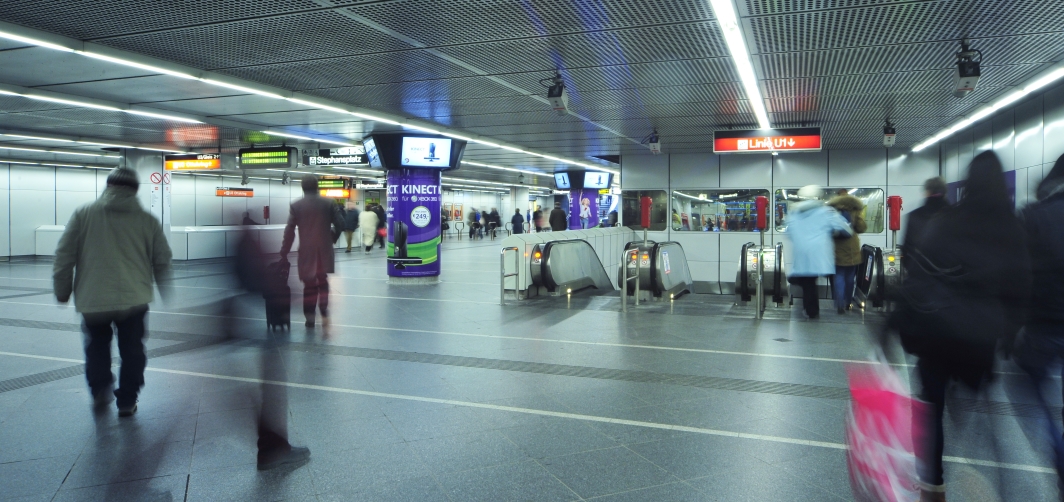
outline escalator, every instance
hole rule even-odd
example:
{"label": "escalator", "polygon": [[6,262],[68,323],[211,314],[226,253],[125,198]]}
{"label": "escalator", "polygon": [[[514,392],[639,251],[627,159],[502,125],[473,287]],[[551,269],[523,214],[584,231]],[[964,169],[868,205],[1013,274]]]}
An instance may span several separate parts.
{"label": "escalator", "polygon": [[762,252],[761,247],[752,242],[742,245],[738,271],[736,278],[736,293],[740,302],[749,302],[757,297],[758,271],[759,254],[763,264],[762,289],[765,299],[771,298],[773,303],[780,305],[788,294],[788,286],[783,259],[783,250],[782,243],[778,243],[773,247],[766,247]]}
{"label": "escalator", "polygon": [[[686,293],[693,293],[693,282],[684,250],[678,242],[660,242],[648,241],[644,244],[637,241],[628,243],[625,247],[625,251],[636,250],[636,259],[621,264],[622,269],[618,275],[618,282],[623,277],[633,278],[639,273],[638,285],[641,291],[649,291],[655,298],[664,298],[675,299]],[[635,281],[629,281],[626,291],[631,296],[635,290]],[[627,271],[622,270],[625,266],[629,267]]]}
{"label": "escalator", "polygon": [[590,287],[606,291],[613,291],[614,287],[595,250],[587,241],[580,239],[572,239],[547,242],[536,245],[532,250],[530,271],[533,284],[547,289],[547,291],[555,295],[575,292]]}
{"label": "escalator", "polygon": [[862,254],[862,261],[855,282],[855,295],[867,305],[876,308],[883,308],[891,296],[900,286],[903,275],[901,264],[901,249],[885,250],[879,247],[868,245],[863,245],[861,250]]}

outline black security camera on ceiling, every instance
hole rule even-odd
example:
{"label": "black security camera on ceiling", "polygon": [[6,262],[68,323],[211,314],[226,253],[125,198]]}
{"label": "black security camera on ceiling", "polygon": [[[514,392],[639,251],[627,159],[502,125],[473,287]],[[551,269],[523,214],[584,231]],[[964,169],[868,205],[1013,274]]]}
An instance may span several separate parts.
{"label": "black security camera on ceiling", "polygon": [[980,65],[982,58],[982,53],[977,49],[972,49],[968,40],[966,39],[961,41],[961,51],[956,53],[957,60],[956,64],[957,70],[954,80],[954,96],[961,99],[974,90],[981,75]]}
{"label": "black security camera on ceiling", "polygon": [[568,114],[568,96],[562,79],[560,73],[556,73],[554,77],[543,79],[539,82],[545,87],[547,87],[547,98],[553,110],[559,115],[563,116]]}

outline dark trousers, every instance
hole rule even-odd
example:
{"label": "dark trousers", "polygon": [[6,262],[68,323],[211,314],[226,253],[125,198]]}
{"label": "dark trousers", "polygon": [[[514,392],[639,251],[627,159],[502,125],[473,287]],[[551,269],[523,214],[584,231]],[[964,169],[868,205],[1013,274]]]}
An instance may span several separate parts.
{"label": "dark trousers", "polygon": [[[264,382],[261,386],[261,398],[258,422],[258,437],[257,444],[260,462],[266,460],[271,453],[285,453],[291,449],[288,439],[287,420],[288,407],[286,387]],[[266,382],[287,382],[287,377],[280,351],[281,346],[287,343],[288,333],[278,331],[267,333],[267,345],[262,349],[261,368],[262,379]]]}
{"label": "dark trousers", "polygon": [[114,392],[119,407],[136,403],[137,396],[144,383],[144,372],[146,365],[146,356],[143,340],[145,336],[145,319],[148,308],[146,304],[123,311],[92,313],[84,313],[83,330],[85,334],[86,376],[90,388],[94,395],[107,390],[114,380],[111,370],[111,341],[117,328],[118,347],[121,360],[119,386]]}
{"label": "dark trousers", "polygon": [[304,290],[303,309],[307,320],[312,322],[315,318],[315,313],[316,309],[320,310],[322,317],[328,317],[328,303],[329,287],[326,274],[321,273],[308,281],[304,282]]}
{"label": "dark trousers", "polygon": [[918,442],[915,446],[918,458],[922,460],[923,465],[922,470],[919,474],[922,481],[931,485],[943,485],[943,452],[944,448],[943,423],[946,389],[949,382],[949,376],[943,370],[941,365],[930,362],[925,358],[921,358],[917,361],[916,368],[921,381],[922,388],[920,398],[927,403],[927,416],[914,415],[913,424],[924,424],[923,430],[924,436],[922,444]]}
{"label": "dark trousers", "polygon": [[811,318],[816,318],[819,314],[819,302],[817,286],[817,277],[790,277],[789,282],[797,285],[802,289],[803,305],[806,314]]}
{"label": "dark trousers", "polygon": [[834,294],[834,301],[836,309],[845,309],[852,303],[855,286],[855,281],[857,266],[842,266],[836,265],[836,271],[833,284]]}
{"label": "dark trousers", "polygon": [[378,228],[378,233],[375,234],[375,237],[374,242],[379,243],[380,248],[384,248],[385,246],[385,240],[384,236],[380,235],[379,230]]}
{"label": "dark trousers", "polygon": [[1050,323],[1033,321],[1026,326],[1015,351],[1015,360],[1030,377],[1028,384],[1016,386],[1013,391],[1020,402],[1037,402],[1043,414],[1041,420],[1053,447],[1058,475],[1064,482],[1064,439],[1050,407],[1047,393],[1051,390],[1056,393],[1060,392],[1049,373],[1056,363],[1064,360],[1064,323]]}

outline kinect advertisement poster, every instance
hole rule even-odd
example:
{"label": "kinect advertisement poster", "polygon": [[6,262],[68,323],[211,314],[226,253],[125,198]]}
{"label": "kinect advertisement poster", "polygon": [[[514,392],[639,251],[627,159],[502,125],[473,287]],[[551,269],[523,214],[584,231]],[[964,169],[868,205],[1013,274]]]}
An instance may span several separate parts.
{"label": "kinect advertisement poster", "polygon": [[[389,257],[402,256],[401,249],[405,245],[405,258],[421,258],[422,264],[398,267],[393,263],[388,263],[388,275],[395,277],[413,277],[436,276],[440,275],[441,211],[442,202],[441,185],[441,173],[440,169],[402,168],[389,170],[387,174],[387,216],[388,240],[387,252]],[[406,226],[406,238],[404,243],[401,235],[395,235],[396,222],[400,222]]]}

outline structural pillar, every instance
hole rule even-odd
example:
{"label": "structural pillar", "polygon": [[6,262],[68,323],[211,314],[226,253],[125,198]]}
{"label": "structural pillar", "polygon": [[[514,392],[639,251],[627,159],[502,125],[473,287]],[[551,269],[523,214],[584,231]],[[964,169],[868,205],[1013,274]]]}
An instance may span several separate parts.
{"label": "structural pillar", "polygon": [[163,231],[168,241],[170,240],[171,202],[171,178],[164,168],[164,161],[162,152],[156,152],[132,149],[124,149],[123,153],[123,166],[135,171],[140,184],[137,194],[138,199],[144,209],[150,212],[162,225]]}
{"label": "structural pillar", "polygon": [[[526,217],[528,212],[529,198],[528,199],[529,189],[526,187],[510,187],[510,207],[519,210],[522,217]],[[513,213],[501,215],[504,224],[512,218]],[[528,232],[529,222],[526,221],[525,232]]]}

